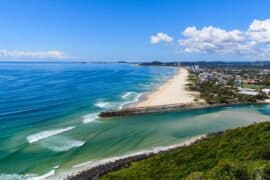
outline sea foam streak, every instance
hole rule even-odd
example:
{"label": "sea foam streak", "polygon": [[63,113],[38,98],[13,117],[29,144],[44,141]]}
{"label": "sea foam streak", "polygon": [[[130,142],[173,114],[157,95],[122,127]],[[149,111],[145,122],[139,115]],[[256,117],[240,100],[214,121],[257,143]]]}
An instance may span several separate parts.
{"label": "sea foam streak", "polygon": [[135,92],[129,92],[125,93],[125,94],[121,96],[121,98],[126,100],[127,99],[128,99],[134,95],[134,94],[138,94]]}
{"label": "sea foam streak", "polygon": [[30,180],[34,178],[36,176],[33,174],[28,174],[24,175],[16,174],[0,174],[0,180]]}
{"label": "sea foam streak", "polygon": [[54,175],[55,175],[55,170],[60,166],[55,166],[54,168],[47,173],[43,174],[44,175],[28,174],[23,175],[19,174],[0,174],[0,180],[43,180],[48,178]]}
{"label": "sea foam streak", "polygon": [[84,145],[85,143],[84,141],[78,140],[73,139],[64,137],[56,137],[46,141],[42,142],[41,145],[42,146],[51,150],[51,151],[58,152],[68,151],[68,150],[79,147]]}
{"label": "sea foam streak", "polygon": [[83,116],[82,115],[82,120],[84,124],[87,123],[92,122],[98,119],[98,114],[100,113],[90,113],[92,114],[87,114]]}
{"label": "sea foam streak", "polygon": [[52,136],[68,131],[74,128],[75,128],[75,126],[71,126],[69,127],[60,129],[56,129],[50,130],[42,131],[38,133],[33,134],[28,136],[27,139],[28,142],[31,143],[37,142],[43,139],[45,139],[51,136]]}
{"label": "sea foam streak", "polygon": [[105,109],[112,108],[113,107],[109,102],[99,101],[95,103],[95,106],[100,108]]}
{"label": "sea foam streak", "polygon": [[123,98],[121,99],[127,100],[119,106],[119,109],[121,109],[125,106],[129,104],[135,103],[139,101],[139,100],[142,95],[142,93],[132,92],[128,92],[121,96]]}
{"label": "sea foam streak", "polygon": [[40,176],[38,176],[30,178],[30,180],[41,180],[46,179],[54,175],[55,175],[55,169],[52,170],[47,173]]}

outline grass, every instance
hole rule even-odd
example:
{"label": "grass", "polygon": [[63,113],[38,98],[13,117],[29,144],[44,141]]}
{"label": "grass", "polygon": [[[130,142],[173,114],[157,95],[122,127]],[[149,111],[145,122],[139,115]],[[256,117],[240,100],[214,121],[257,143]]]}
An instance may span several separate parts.
{"label": "grass", "polygon": [[197,142],[191,146],[185,147],[168,152],[164,152],[144,160],[137,162],[126,168],[112,172],[102,177],[102,179],[166,179],[223,179],[244,179],[270,179],[270,122],[264,122],[244,127],[226,131],[223,133],[218,133],[211,135],[206,139]]}
{"label": "grass", "polygon": [[246,88],[253,89],[257,91],[258,91],[262,88],[264,87],[261,85],[253,85],[245,84],[244,86],[243,84],[243,88]]}

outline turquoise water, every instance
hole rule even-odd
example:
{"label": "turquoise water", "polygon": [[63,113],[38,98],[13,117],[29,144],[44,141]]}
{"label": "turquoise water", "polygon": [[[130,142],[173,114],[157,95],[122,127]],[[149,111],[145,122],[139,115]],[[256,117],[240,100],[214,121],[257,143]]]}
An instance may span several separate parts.
{"label": "turquoise water", "polygon": [[167,146],[180,143],[193,137],[207,133],[250,124],[256,121],[270,120],[270,105],[249,105],[181,112],[174,112],[106,119],[100,119],[96,117],[98,112],[108,109],[117,109],[131,102],[137,101],[140,95],[152,89],[158,84],[170,77],[176,71],[172,68],[142,67],[126,65],[110,64],[51,63],[0,63],[0,179],[25,179],[35,177],[46,177],[47,175],[60,174],[68,171],[77,165],[85,162],[123,155],[139,151],[148,150],[161,146]]}

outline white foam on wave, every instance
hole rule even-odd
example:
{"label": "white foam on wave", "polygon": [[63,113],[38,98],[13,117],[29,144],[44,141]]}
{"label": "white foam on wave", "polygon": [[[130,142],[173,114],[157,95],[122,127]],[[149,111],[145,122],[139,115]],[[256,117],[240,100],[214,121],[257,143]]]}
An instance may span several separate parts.
{"label": "white foam on wave", "polygon": [[138,94],[135,92],[130,91],[132,92],[128,92],[122,95],[121,98],[125,100],[126,100],[130,98],[135,94]]}
{"label": "white foam on wave", "polygon": [[48,138],[48,137],[63,133],[64,132],[68,131],[76,127],[74,126],[70,126],[70,127],[58,129],[49,130],[43,131],[33,134],[30,135],[26,138],[29,143],[34,143],[40,141],[40,140]]}
{"label": "white foam on wave", "polygon": [[41,180],[46,179],[54,175],[55,175],[55,169],[52,170],[45,174],[38,176],[30,178],[30,180]]}
{"label": "white foam on wave", "polygon": [[111,103],[103,101],[99,101],[95,103],[95,106],[99,108],[106,109],[112,108],[113,107]]}
{"label": "white foam on wave", "polygon": [[84,124],[87,123],[93,122],[94,121],[98,119],[99,118],[98,115],[100,113],[89,113],[91,114],[87,114],[83,116],[82,115],[82,120]]}
{"label": "white foam on wave", "polygon": [[[114,102],[109,102],[102,100],[98,100],[94,105],[99,108],[108,110],[111,109],[122,109],[125,105],[133,103],[138,102],[140,97],[142,96],[142,93],[138,93],[134,91],[130,91],[125,93],[121,96],[122,101]],[[93,117],[90,113],[89,115],[90,119],[94,119],[93,120],[97,119],[94,114]]]}
{"label": "white foam on wave", "polygon": [[54,168],[47,173],[43,174],[44,175],[30,174],[24,174],[26,175],[18,174],[0,174],[0,180],[43,180],[48,178],[54,175],[56,170],[59,166],[55,166]]}
{"label": "white foam on wave", "polygon": [[122,99],[126,100],[130,100],[132,102],[138,101],[140,96],[142,95],[142,93],[132,92],[128,92],[121,96],[122,98]]}
{"label": "white foam on wave", "polygon": [[0,174],[0,180],[29,180],[35,177],[35,175],[33,174],[19,175],[21,174]]}
{"label": "white foam on wave", "polygon": [[132,92],[128,92],[121,96],[123,98],[121,99],[127,100],[121,104],[120,103],[119,109],[121,109],[126,105],[138,102],[140,98],[142,95],[142,93]]}
{"label": "white foam on wave", "polygon": [[56,137],[46,141],[42,142],[41,145],[42,146],[52,151],[57,152],[62,152],[71,150],[71,149],[83,146],[85,143],[85,141],[77,140],[65,137]]}
{"label": "white foam on wave", "polygon": [[172,149],[190,145],[198,140],[199,140],[206,137],[206,133],[202,135],[196,136],[192,138],[181,143],[169,146],[163,146],[154,148],[150,150],[145,150],[133,153],[128,154],[121,156],[112,157],[100,160],[94,160],[88,161],[80,164],[74,165],[72,168],[74,169],[69,169],[67,173],[67,171],[63,172],[62,173],[57,175],[57,177],[64,179],[68,176],[72,175],[76,175],[79,172],[81,172],[98,166],[110,163],[112,163],[118,160],[124,159],[135,156],[142,155],[148,155],[153,153],[155,154],[163,151],[167,151]]}

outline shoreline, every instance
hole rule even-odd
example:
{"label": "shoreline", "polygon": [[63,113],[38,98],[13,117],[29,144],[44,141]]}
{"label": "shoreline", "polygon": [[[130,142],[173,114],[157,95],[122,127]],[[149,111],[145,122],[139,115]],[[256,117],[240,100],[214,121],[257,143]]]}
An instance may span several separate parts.
{"label": "shoreline", "polygon": [[[132,164],[131,163],[146,159],[154,155],[161,153],[171,152],[172,151],[183,147],[188,146],[205,139],[212,134],[219,133],[219,131],[211,133],[204,134],[197,136],[191,137],[191,138],[181,143],[167,146],[156,147],[150,150],[144,150],[124,155],[98,160],[89,161],[73,166],[73,169],[67,173],[60,174],[55,177],[61,177],[61,179],[73,180],[82,179],[88,179],[97,178],[106,174],[112,171],[119,170]],[[262,101],[255,103],[242,103],[230,104],[216,105],[209,107],[203,107],[199,109],[204,109],[218,107],[227,107],[232,106],[243,105],[270,104],[269,102]]]}
{"label": "shoreline", "polygon": [[[113,157],[95,161],[96,160],[82,163],[73,167],[79,168],[71,173],[61,177],[68,180],[87,179],[98,178],[112,171],[115,171],[131,165],[131,163],[146,159],[157,154],[162,153],[170,152],[183,147],[188,146],[207,138],[209,134],[203,134],[205,135],[196,136],[179,144],[176,144],[164,147],[157,147],[150,150],[141,151],[125,155],[118,157]],[[173,77],[157,86],[151,91],[144,94],[140,97],[138,102],[127,104],[120,110],[100,112],[99,117],[106,117],[121,116],[141,114],[156,113],[170,111],[176,111],[197,110],[220,107],[226,107],[240,105],[270,104],[270,100],[251,103],[249,102],[243,102],[227,104],[208,104],[203,100],[187,102],[177,103],[163,103],[157,100],[158,104],[150,104],[154,102],[150,100],[157,95],[156,94],[162,93],[168,95],[168,91],[160,91],[161,87],[167,86],[171,79],[180,74],[178,69],[178,72]],[[189,93],[192,93],[193,91],[184,90]],[[189,82],[184,81],[184,85]]]}
{"label": "shoreline", "polygon": [[[157,154],[162,153],[170,152],[177,149],[184,147],[189,146],[202,140],[208,137],[208,134],[204,134],[198,136],[192,137],[188,140],[185,140],[184,142],[177,144],[166,146],[157,147],[150,150],[141,151],[125,155],[118,157],[114,157],[101,160],[94,162],[90,161],[89,163],[85,162],[86,163],[82,163],[83,168],[82,169],[65,176],[63,179],[68,180],[81,180],[88,179],[97,178],[106,174],[109,172],[121,169],[122,168],[130,165],[131,163],[139,161],[150,157]],[[80,167],[80,164],[75,166]]]}
{"label": "shoreline", "polygon": [[145,93],[140,96],[137,102],[130,103],[123,106],[123,108],[116,110],[109,110],[101,112],[98,116],[103,118],[108,117],[125,116],[143,114],[147,114],[163,112],[177,111],[194,110],[198,110],[207,108],[222,107],[237,105],[262,104],[270,104],[270,98],[263,101],[253,102],[247,102],[225,103],[219,103],[209,104],[203,99],[199,97],[200,92],[188,90],[186,84],[189,83],[188,78],[189,73],[187,69],[180,67],[182,68],[177,68],[176,73],[170,78],[156,87],[151,91]]}
{"label": "shoreline", "polygon": [[145,92],[140,93],[140,94],[137,100],[132,102],[130,102],[122,106],[122,108],[120,108],[120,110],[125,109],[133,108],[137,106],[140,103],[147,100],[149,95],[154,92],[158,90],[159,87],[165,84],[176,75],[177,71],[177,68],[175,67],[170,67],[176,69],[176,71],[172,76],[167,79],[160,82],[152,88],[152,89]]}
{"label": "shoreline", "polygon": [[[189,73],[187,69],[183,68],[178,68],[173,76],[169,79],[163,83],[162,83],[151,91],[145,94],[140,98],[138,102],[127,105],[126,108],[135,108],[146,107],[159,106],[176,104],[180,104],[198,102],[205,102],[204,100],[199,98],[198,96],[198,92],[196,92],[190,91],[186,89],[186,85],[188,82],[188,77]],[[197,99],[197,101],[194,100]]]}

